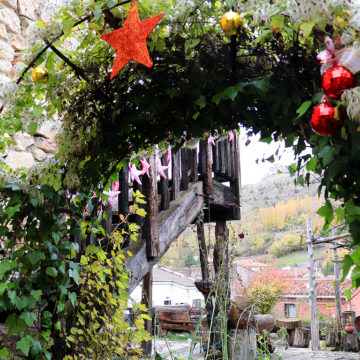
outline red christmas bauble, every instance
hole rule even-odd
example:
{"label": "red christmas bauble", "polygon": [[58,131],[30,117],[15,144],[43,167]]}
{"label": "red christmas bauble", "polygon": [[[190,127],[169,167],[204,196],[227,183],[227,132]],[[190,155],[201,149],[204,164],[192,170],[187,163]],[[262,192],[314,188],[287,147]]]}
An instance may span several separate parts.
{"label": "red christmas bauble", "polygon": [[344,123],[344,122],[341,118],[341,114],[339,110],[335,108],[333,104],[329,102],[324,102],[326,103],[321,103],[316,106],[313,111],[311,116],[310,125],[314,132],[320,135],[325,136],[330,136],[340,130]]}
{"label": "red christmas bauble", "polygon": [[324,74],[322,80],[322,90],[327,97],[333,99],[339,99],[343,90],[350,88],[355,86],[355,79],[353,73],[349,71],[349,70],[342,66],[336,66],[327,70]]}

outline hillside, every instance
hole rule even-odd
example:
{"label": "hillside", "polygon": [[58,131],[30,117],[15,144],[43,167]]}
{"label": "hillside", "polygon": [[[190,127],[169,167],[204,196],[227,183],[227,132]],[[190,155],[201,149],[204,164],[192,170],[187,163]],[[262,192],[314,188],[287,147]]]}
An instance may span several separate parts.
{"label": "hillside", "polygon": [[308,186],[294,185],[294,178],[290,176],[288,169],[286,167],[274,166],[264,177],[260,182],[254,184],[244,185],[242,187],[242,214],[245,215],[255,207],[260,208],[270,207],[279,202],[285,202],[292,199],[296,199],[297,195],[317,198],[317,192],[318,184],[311,184]]}

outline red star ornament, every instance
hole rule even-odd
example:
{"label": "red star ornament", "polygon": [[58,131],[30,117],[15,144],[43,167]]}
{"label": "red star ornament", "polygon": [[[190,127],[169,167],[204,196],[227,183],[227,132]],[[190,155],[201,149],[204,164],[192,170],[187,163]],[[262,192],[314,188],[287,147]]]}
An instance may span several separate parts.
{"label": "red star ornament", "polygon": [[134,0],[133,4],[129,12],[123,27],[100,37],[101,39],[117,49],[117,52],[111,75],[111,80],[130,60],[134,60],[150,68],[152,67],[153,63],[148,51],[146,43],[146,39],[160,20],[164,15],[164,13],[155,16],[146,20],[140,21],[139,15],[136,3],[136,1]]}

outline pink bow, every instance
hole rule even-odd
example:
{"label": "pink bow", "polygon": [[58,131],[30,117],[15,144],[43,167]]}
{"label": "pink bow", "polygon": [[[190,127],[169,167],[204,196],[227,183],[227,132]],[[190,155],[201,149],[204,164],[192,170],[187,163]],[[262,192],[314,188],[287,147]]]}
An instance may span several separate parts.
{"label": "pink bow", "polygon": [[322,75],[329,69],[337,65],[337,60],[335,56],[335,46],[333,40],[328,36],[326,36],[325,40],[326,50],[321,51],[317,56],[316,58],[321,62],[322,66],[320,71]]}

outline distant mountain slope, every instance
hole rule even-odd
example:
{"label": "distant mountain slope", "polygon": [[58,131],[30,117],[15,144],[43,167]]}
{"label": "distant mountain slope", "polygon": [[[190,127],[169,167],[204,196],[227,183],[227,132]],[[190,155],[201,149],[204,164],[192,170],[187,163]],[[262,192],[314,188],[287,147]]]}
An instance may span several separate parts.
{"label": "distant mountain slope", "polygon": [[317,192],[318,184],[310,184],[310,186],[304,186],[299,185],[295,186],[294,181],[294,177],[291,177],[287,168],[285,167],[274,167],[270,172],[266,174],[260,182],[254,184],[244,185],[242,188],[242,200],[241,198],[242,213],[245,214],[253,209],[254,207],[261,208],[273,206],[277,203],[281,202],[285,202],[291,199],[295,199],[299,195],[304,196],[317,197]]}

